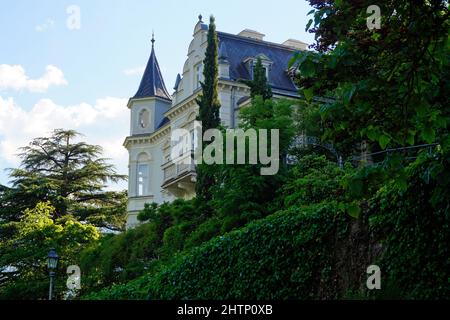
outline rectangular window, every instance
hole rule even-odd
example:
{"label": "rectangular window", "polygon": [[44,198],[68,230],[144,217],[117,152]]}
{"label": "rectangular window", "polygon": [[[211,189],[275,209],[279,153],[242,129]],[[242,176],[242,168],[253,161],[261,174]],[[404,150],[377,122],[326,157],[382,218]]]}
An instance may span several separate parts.
{"label": "rectangular window", "polygon": [[268,68],[267,67],[263,67],[263,68],[267,81],[269,81],[269,77]]}
{"label": "rectangular window", "polygon": [[137,180],[138,184],[137,186],[138,196],[143,196],[148,195],[148,191],[149,173],[148,165],[146,164],[138,164]]}
{"label": "rectangular window", "polygon": [[200,84],[203,79],[203,67],[202,63],[200,63],[195,66],[195,89],[200,88],[201,85]]}
{"label": "rectangular window", "polygon": [[181,157],[183,156],[185,149],[184,140],[184,136],[180,136],[178,142],[178,148],[179,152],[178,156]]}
{"label": "rectangular window", "polygon": [[183,155],[187,154],[188,148],[189,150],[189,145],[188,140],[189,136],[185,134],[182,139],[183,143],[182,147],[183,151]]}
{"label": "rectangular window", "polygon": [[197,146],[197,144],[195,130],[191,130],[190,132],[191,138],[191,152],[194,152]]}

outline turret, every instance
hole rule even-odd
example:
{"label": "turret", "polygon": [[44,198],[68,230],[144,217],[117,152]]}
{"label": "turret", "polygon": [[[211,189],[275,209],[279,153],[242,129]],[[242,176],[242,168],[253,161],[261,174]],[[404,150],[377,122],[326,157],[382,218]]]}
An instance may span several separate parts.
{"label": "turret", "polygon": [[172,99],[166,88],[155,53],[154,46],[154,37],[152,37],[152,50],[139,87],[135,95],[129,100],[128,105],[131,111],[131,135],[149,134],[155,131],[164,118],[164,113],[171,107]]}

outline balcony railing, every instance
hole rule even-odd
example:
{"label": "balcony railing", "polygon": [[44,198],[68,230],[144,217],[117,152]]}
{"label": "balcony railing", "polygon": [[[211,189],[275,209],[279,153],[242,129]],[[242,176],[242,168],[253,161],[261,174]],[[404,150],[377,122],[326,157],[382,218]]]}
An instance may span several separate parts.
{"label": "balcony railing", "polygon": [[175,179],[187,173],[195,172],[195,164],[194,164],[192,159],[190,159],[190,155],[181,158],[174,162],[175,161],[169,161],[162,165],[162,167],[164,174],[164,182],[166,182],[170,180]]}

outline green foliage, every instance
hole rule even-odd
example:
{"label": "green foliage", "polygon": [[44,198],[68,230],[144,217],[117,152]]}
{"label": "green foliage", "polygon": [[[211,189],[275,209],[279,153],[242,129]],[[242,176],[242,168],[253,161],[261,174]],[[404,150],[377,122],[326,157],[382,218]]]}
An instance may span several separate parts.
{"label": "green foliage", "polygon": [[449,176],[450,162],[449,154],[439,152],[432,155],[424,154],[407,168],[407,185],[406,190],[393,181],[382,188],[371,201],[370,214],[372,229],[383,241],[385,251],[378,263],[384,272],[384,285],[390,290],[395,291],[395,298],[434,299],[450,297],[450,287],[448,281],[450,274],[450,213]]}
{"label": "green foliage", "polygon": [[156,203],[146,204],[144,208],[138,215],[138,219],[141,221],[146,221],[160,223],[158,224],[177,223],[187,221],[197,218],[201,218],[203,213],[204,207],[201,202],[196,199],[190,200],[177,199],[170,203],[166,202],[159,205],[155,204]]}
{"label": "green foliage", "polygon": [[215,18],[211,15],[207,38],[207,44],[204,61],[203,60],[204,70],[203,68],[204,81],[201,85],[202,93],[197,102],[199,106],[199,113],[198,120],[202,122],[203,129],[205,130],[218,127],[220,123],[219,113],[220,103],[218,97],[218,40],[215,22]]}
{"label": "green foliage", "polygon": [[82,251],[80,255],[80,267],[83,271],[83,282],[82,291],[86,292],[106,286],[132,279],[142,274],[149,266],[151,262],[159,258],[158,253],[162,241],[157,224],[147,223],[121,234],[107,236]]}
{"label": "green foliage", "polygon": [[297,83],[308,101],[311,95],[331,98],[324,102],[318,102],[325,127],[322,135],[323,141],[331,140],[343,154],[350,155],[355,152],[355,145],[363,140],[367,140],[371,151],[393,147],[436,142],[442,142],[442,137],[448,134],[449,114],[447,94],[449,90],[448,29],[448,2],[441,0],[433,0],[419,3],[405,2],[380,1],[376,4],[382,9],[381,29],[370,29],[366,27],[367,7],[373,3],[369,1],[350,2],[342,1],[310,1],[311,6],[315,7],[311,31],[315,33],[316,42],[315,46],[316,52],[299,52],[293,57],[291,65],[298,69]]}
{"label": "green foliage", "polygon": [[344,170],[340,169],[335,163],[329,161],[323,156],[309,155],[301,158],[293,170],[293,179],[284,185],[282,193],[285,207],[289,207],[293,205],[307,206],[311,204],[320,203],[324,201],[329,201],[343,199],[344,189],[342,183],[344,175]]}
{"label": "green foliage", "polygon": [[279,138],[280,154],[284,154],[288,149],[295,134],[295,132],[292,115],[293,107],[297,101],[296,100],[284,99],[272,100],[274,99],[264,100],[261,96],[256,96],[251,102],[250,106],[246,107],[241,110],[239,115],[240,121],[239,127],[245,130],[250,129],[265,129],[269,131],[272,129],[277,129],[280,131]]}
{"label": "green foliage", "polygon": [[163,242],[162,246],[163,250],[167,252],[166,255],[169,255],[176,252],[183,250],[186,240],[186,234],[192,231],[193,227],[192,223],[187,222],[183,223],[177,224],[165,230],[163,237]]}
{"label": "green foliage", "polygon": [[[383,162],[371,166],[369,161],[359,168],[352,168],[348,163],[342,168],[327,160],[324,152],[311,148],[298,152],[299,163],[290,171],[284,169],[270,180],[258,175],[258,165],[222,166],[214,170],[217,184],[213,188],[212,198],[213,218],[202,221],[186,238],[189,245],[182,250],[182,235],[186,227],[183,223],[167,229],[166,240],[177,252],[147,274],[124,285],[118,285],[93,294],[88,298],[189,299],[273,299],[370,298],[419,298],[432,299],[449,297],[449,240],[450,138],[448,132],[450,116],[446,94],[449,90],[448,57],[448,5],[446,1],[435,0],[418,3],[385,1],[378,2],[382,12],[381,29],[370,30],[366,24],[368,1],[311,1],[313,17],[305,27],[316,35],[315,51],[304,51],[294,54],[291,63],[303,101],[299,102],[293,117],[290,108],[277,109],[277,103],[267,98],[267,85],[259,60],[255,72],[254,82],[249,82],[253,104],[241,111],[241,128],[283,128],[281,147],[283,155],[289,150],[293,133],[319,137],[321,141],[332,143],[340,154],[349,157],[359,152],[358,148],[363,142],[367,144],[369,153],[395,147],[435,142],[439,143],[432,153],[421,152],[413,164],[407,152],[382,154]],[[382,269],[382,290],[375,294],[364,289],[366,267],[376,262]],[[213,235],[221,235],[203,244]],[[228,234],[219,234],[235,229]]]}
{"label": "green foliage", "polygon": [[[347,225],[345,215],[338,215],[331,204],[309,208],[305,211],[294,209],[285,212],[281,212],[222,237],[218,237],[183,256],[179,257],[152,276],[145,276],[127,285],[105,290],[88,298],[117,299],[126,298],[130,287],[136,288],[134,298],[146,299],[148,289],[150,299],[280,299],[298,298],[307,299],[336,295],[333,291],[333,273],[328,271],[333,263],[333,245],[338,238],[345,236]],[[329,288],[320,292],[318,283],[329,283]],[[136,291],[141,294],[136,296]]]}
{"label": "green foliage", "polygon": [[[251,223],[244,227],[201,244],[217,231],[221,220],[208,220],[191,233],[191,238],[196,238],[195,234],[208,234],[205,238],[166,260],[144,275],[126,284],[116,285],[82,297],[86,299],[289,299],[392,298],[430,299],[448,298],[450,294],[448,285],[450,220],[448,187],[450,182],[450,155],[440,150],[435,154],[422,153],[417,161],[406,167],[407,190],[401,188],[394,177],[371,198],[368,206],[360,206],[348,203],[348,213],[358,219],[351,218],[342,210],[342,201],[347,201],[349,190],[344,182],[351,176],[360,174],[360,170],[348,168],[342,169],[322,156],[303,157],[292,171],[292,176],[280,193],[284,209],[263,219]],[[377,292],[366,290],[364,284],[366,280],[365,270],[370,263],[380,265],[382,272],[382,290]]]}
{"label": "green foliage", "polygon": [[213,238],[245,224],[249,220],[243,220],[239,215],[220,218],[216,216],[209,217],[209,207],[197,199],[189,200],[178,199],[170,203],[164,203],[160,205],[152,204],[147,204],[139,214],[139,219],[145,223],[124,233],[106,236],[82,251],[80,257],[80,266],[83,271],[83,294],[88,294],[103,287],[126,282],[152,270],[172,259],[176,255],[187,250],[197,247]]}
{"label": "green foliage", "polygon": [[268,83],[265,70],[262,64],[262,60],[259,56],[253,69],[253,80],[243,80],[242,82],[250,87],[250,96],[253,100],[257,96],[261,97],[265,100],[272,98],[272,92],[271,87]]}
{"label": "green foliage", "polygon": [[198,246],[203,243],[218,235],[222,233],[221,231],[222,223],[219,219],[215,218],[210,218],[201,224],[193,230],[191,234],[189,234],[184,245],[184,248],[192,248]]}
{"label": "green foliage", "polygon": [[[211,15],[207,38],[207,46],[203,63],[204,67],[203,73],[205,82],[201,83],[202,91],[201,95],[196,101],[199,107],[199,114],[196,120],[201,121],[203,133],[212,128],[217,128],[220,124],[220,119],[219,115],[220,103],[218,97],[218,40],[216,31],[215,20]],[[198,198],[205,200],[210,200],[211,196],[210,191],[211,186],[215,184],[213,172],[215,170],[206,164],[199,164],[196,168],[197,177],[196,178],[196,194]],[[203,142],[203,150],[208,144]]]}
{"label": "green foliage", "polygon": [[217,226],[217,231],[209,234],[206,226],[215,220],[208,220],[205,211],[206,206],[196,199],[190,200],[177,199],[171,203],[164,203],[160,205],[152,204],[146,204],[145,208],[139,213],[138,218],[145,223],[124,233],[105,237],[99,242],[93,244],[81,252],[81,267],[84,273],[83,280],[83,292],[86,293],[103,287],[128,281],[149,271],[156,264],[169,258],[188,247],[200,244],[219,234],[221,223]]}
{"label": "green foliage", "polygon": [[[223,219],[226,225],[223,230],[230,230],[235,227],[241,226],[248,222],[265,216],[272,212],[269,204],[275,197],[287,174],[287,168],[283,161],[284,156],[287,152],[294,135],[294,128],[291,116],[293,101],[284,99],[275,101],[271,99],[265,100],[260,96],[255,96],[250,105],[240,111],[240,129],[245,130],[254,129],[257,133],[259,129],[266,129],[269,137],[267,150],[271,150],[269,146],[273,143],[270,139],[270,129],[279,129],[279,172],[274,175],[261,175],[261,168],[267,166],[260,164],[238,164],[235,157],[235,164],[228,164],[218,165],[215,174],[217,183],[212,188],[212,199],[211,204],[220,219]],[[250,152],[247,139],[245,153],[245,158],[248,162]],[[239,154],[238,145],[235,138],[234,145],[235,155]],[[224,146],[227,144],[227,138],[225,138]],[[258,143],[258,148],[262,147]]]}
{"label": "green foliage", "polygon": [[115,172],[114,167],[101,157],[102,149],[98,146],[89,145],[83,142],[73,142],[80,136],[77,132],[69,130],[55,130],[51,137],[36,138],[28,146],[21,149],[21,168],[11,170],[12,187],[0,187],[0,297],[4,299],[42,299],[47,296],[48,286],[48,271],[46,267],[46,258],[50,248],[55,247],[61,258],[59,266],[64,272],[58,272],[56,293],[59,300],[67,293],[65,286],[65,267],[79,263],[79,253],[85,248],[100,240],[99,227],[120,230],[124,227],[127,197],[126,192],[112,192],[103,190],[107,181],[118,181],[125,178]]}
{"label": "green foliage", "polygon": [[352,217],[356,219],[360,216],[362,203],[358,199],[353,193],[355,189],[361,192],[365,185],[360,181],[359,184],[357,178],[366,168],[360,169],[356,169],[347,163],[342,169],[334,162],[327,160],[324,155],[319,156],[312,152],[312,154],[301,157],[298,163],[293,167],[291,176],[282,187],[278,204],[287,208],[294,206],[306,207],[313,204],[331,201],[338,201],[338,205],[337,210],[348,213]]}
{"label": "green foliage", "polygon": [[[67,257],[88,245],[81,254],[85,299],[288,299],[389,298],[433,299],[449,297],[450,189],[450,137],[448,130],[450,116],[446,94],[449,90],[448,57],[448,11],[446,1],[434,0],[421,3],[379,1],[382,13],[381,29],[369,30],[366,25],[367,9],[371,2],[311,1],[314,16],[306,27],[316,33],[316,51],[295,53],[291,62],[302,101],[272,100],[261,62],[257,61],[253,81],[247,83],[251,89],[252,104],[241,111],[240,129],[280,129],[280,164],[290,149],[293,137],[299,134],[320,137],[321,141],[330,142],[345,156],[355,155],[361,142],[368,143],[368,153],[399,146],[436,142],[436,147],[412,160],[407,152],[383,154],[384,161],[372,166],[369,160],[357,169],[347,163],[342,169],[327,159],[326,153],[310,148],[297,153],[299,161],[291,170],[282,164],[276,176],[260,176],[261,165],[198,166],[197,175],[197,200],[178,200],[160,205],[150,204],[138,215],[143,225],[118,235],[108,236],[94,242],[95,234],[67,215],[59,219],[50,219],[56,213],[44,205],[26,213],[21,221],[1,224],[3,234],[12,239],[1,243],[1,266],[18,265],[20,280],[11,285],[16,274],[10,273],[7,285],[0,284],[0,297],[15,297],[21,289],[25,297],[32,297],[35,292],[44,292],[46,285],[42,270],[27,271],[43,266],[44,246],[60,242]],[[219,127],[217,84],[217,37],[213,16],[209,28],[201,96],[198,101],[203,130]],[[31,170],[17,172],[25,177],[19,186],[30,192],[12,195],[16,190],[0,187],[0,209],[25,201],[52,200],[63,212],[74,204],[47,191],[57,189],[59,183]],[[377,292],[365,290],[366,267],[377,263],[382,269],[382,290]],[[93,217],[89,212],[77,216]]]}
{"label": "green foliage", "polygon": [[298,106],[295,110],[293,117],[295,121],[295,128],[297,132],[310,136],[321,137],[324,132],[324,123],[323,123],[320,111],[320,106],[316,103],[311,103],[304,101],[297,101]]}
{"label": "green foliage", "polygon": [[49,201],[56,209],[53,213],[55,218],[69,214],[82,221],[88,221],[97,225],[114,229],[122,229],[124,225],[124,217],[126,202],[126,192],[107,192],[103,191],[106,182],[111,181],[115,182],[126,178],[116,173],[114,167],[101,157],[102,150],[100,146],[89,145],[84,142],[74,142],[80,134],[74,131],[58,129],[54,131],[51,137],[43,137],[34,139],[29,145],[21,149],[20,157],[22,158],[21,168],[11,170],[10,175],[12,184],[12,188],[5,188],[3,193],[0,193],[0,218],[9,221],[19,221],[24,211],[28,208],[33,208],[39,201]]}
{"label": "green foliage", "polygon": [[[116,284],[112,286],[97,292],[93,292],[82,296],[82,300],[143,300],[147,298],[148,294],[148,290],[146,286],[147,282],[143,280],[144,277],[140,277],[125,284]],[[148,281],[148,277],[144,278]]]}
{"label": "green foliage", "polygon": [[66,215],[62,218],[54,219],[56,209],[47,202],[37,204],[34,209],[26,209],[20,222],[1,223],[0,228],[15,228],[14,236],[0,242],[0,299],[45,299],[48,294],[48,284],[47,255],[50,248],[55,247],[61,258],[58,265],[60,271],[57,280],[56,294],[58,298],[64,297],[65,290],[65,272],[60,272],[70,265],[78,264],[78,255],[82,248],[98,240],[100,235],[96,228],[89,224],[82,224],[72,217]]}

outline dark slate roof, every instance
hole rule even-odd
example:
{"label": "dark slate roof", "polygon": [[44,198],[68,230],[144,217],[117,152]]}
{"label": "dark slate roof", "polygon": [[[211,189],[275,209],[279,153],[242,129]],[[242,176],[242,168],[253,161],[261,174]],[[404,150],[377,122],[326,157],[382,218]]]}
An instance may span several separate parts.
{"label": "dark slate roof", "polygon": [[237,105],[239,105],[250,99],[250,98],[249,96],[245,96],[241,98],[237,101]]}
{"label": "dark slate roof", "polygon": [[219,50],[218,55],[218,59],[222,61],[227,61],[228,59],[228,54],[226,46],[226,42],[225,41],[221,41]]}
{"label": "dark slate roof", "polygon": [[169,119],[168,117],[164,117],[159,124],[156,129],[158,129],[162,127],[171,121]]}
{"label": "dark slate roof", "polygon": [[158,62],[155,55],[154,47],[152,44],[152,51],[142,78],[139,88],[137,92],[133,98],[159,97],[168,100],[172,100],[171,96],[168,92],[165,86]]}
{"label": "dark slate roof", "polygon": [[218,32],[219,44],[219,48],[222,48],[222,55],[226,52],[227,59],[230,64],[230,76],[231,80],[245,79],[250,80],[250,75],[244,62],[248,58],[253,58],[261,54],[267,56],[273,63],[270,71],[269,82],[273,88],[294,92],[298,91],[290,78],[285,71],[288,69],[288,63],[295,50],[291,48],[282,45],[235,35],[222,32]]}
{"label": "dark slate roof", "polygon": [[176,79],[175,84],[173,89],[176,91],[178,90],[178,87],[182,79],[180,74],[178,72]]}

